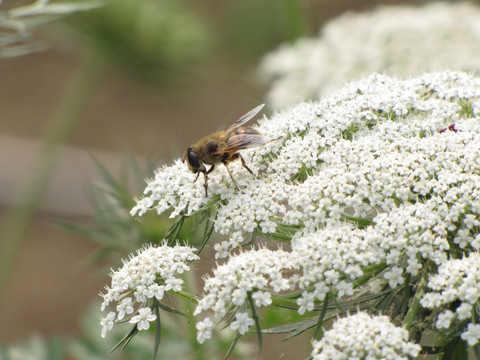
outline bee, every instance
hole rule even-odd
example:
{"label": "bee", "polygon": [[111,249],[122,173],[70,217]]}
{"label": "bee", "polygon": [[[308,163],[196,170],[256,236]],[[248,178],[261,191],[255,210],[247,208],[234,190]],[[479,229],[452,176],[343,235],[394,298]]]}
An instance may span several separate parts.
{"label": "bee", "polygon": [[[231,125],[224,130],[216,132],[205,137],[189,147],[184,154],[183,161],[187,160],[187,165],[192,172],[197,174],[196,181],[202,172],[205,179],[204,185],[205,189],[205,194],[208,198],[208,175],[214,170],[216,165],[222,163],[226,168],[231,179],[237,190],[239,190],[238,186],[231,173],[228,164],[235,160],[240,159],[243,166],[248,172],[254,175],[239,152],[241,150],[263,145],[278,139],[268,140],[258,131],[249,127],[241,127],[259,113],[265,104],[261,104],[242,116]],[[206,165],[211,165],[207,171]]]}

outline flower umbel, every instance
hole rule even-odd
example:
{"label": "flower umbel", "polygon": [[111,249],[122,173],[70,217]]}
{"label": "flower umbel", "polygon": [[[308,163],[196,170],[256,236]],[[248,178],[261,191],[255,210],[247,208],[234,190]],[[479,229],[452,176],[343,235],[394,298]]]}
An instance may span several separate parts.
{"label": "flower umbel", "polygon": [[446,310],[439,314],[436,326],[438,329],[445,328],[449,328],[453,320],[456,318],[461,321],[468,323],[468,329],[461,334],[462,339],[466,340],[471,347],[480,341],[480,325],[475,324],[480,304],[480,253],[475,252],[462,259],[450,260],[441,265],[437,274],[430,278],[428,285],[432,291],[424,295],[421,301],[422,306],[433,309],[436,308],[444,308],[453,303],[457,303],[455,311]]}
{"label": "flower umbel", "polygon": [[112,329],[115,320],[122,320],[127,315],[134,314],[128,321],[137,325],[137,330],[145,330],[149,328],[150,322],[156,320],[156,315],[152,313],[152,298],[161,301],[166,291],[180,291],[183,280],[176,276],[190,269],[188,263],[199,258],[195,253],[196,249],[191,247],[178,245],[171,247],[164,242],[161,246],[146,246],[142,249],[138,250],[136,255],[131,255],[129,260],[124,262],[123,267],[111,273],[112,281],[110,286],[106,288],[106,292],[101,295],[103,299],[102,306],[102,311],[106,310],[112,303],[117,302],[116,311],[110,311],[107,316],[101,320],[102,329],[102,337],[105,337],[107,331]]}
{"label": "flower umbel", "polygon": [[[289,259],[291,254],[280,249],[275,251],[264,249],[259,249],[230,257],[226,263],[217,267],[214,271],[213,277],[205,279],[205,294],[198,304],[194,314],[197,315],[206,310],[213,310],[213,318],[216,322],[222,319],[232,307],[239,308],[245,308],[249,301],[247,297],[251,296],[254,306],[258,308],[270,305],[272,301],[270,293],[278,293],[282,291],[294,289],[295,283],[294,277],[287,278],[285,273],[296,268],[295,262]],[[230,328],[238,330],[239,334],[244,334],[254,322],[248,313],[239,311],[236,315],[236,319],[230,324]],[[203,321],[197,323],[198,334],[197,338],[200,343],[211,336],[214,322],[207,316]]]}
{"label": "flower umbel", "polygon": [[[204,296],[198,304],[194,315],[207,314],[197,324],[197,339],[201,342],[211,337],[216,323],[226,320],[229,327],[241,335],[255,328],[259,331],[262,307],[279,305],[294,309],[306,317],[320,310],[328,318],[333,310],[342,314],[358,310],[358,306],[371,312],[395,316],[394,323],[403,323],[413,333],[426,331],[418,324],[427,324],[428,330],[451,332],[453,323],[460,331],[455,335],[470,344],[477,344],[478,330],[473,320],[479,293],[474,277],[462,277],[451,285],[442,268],[450,261],[468,261],[480,248],[480,78],[471,74],[447,71],[401,80],[382,75],[373,75],[364,80],[346,85],[343,89],[317,102],[297,104],[259,122],[258,129],[267,139],[283,138],[264,146],[241,151],[256,177],[243,170],[240,163],[232,162],[230,169],[239,185],[239,191],[232,187],[227,171],[221,168],[211,174],[207,198],[202,185],[181,161],[158,170],[154,179],[149,180],[144,196],[132,210],[132,215],[141,215],[150,208],[160,213],[170,209],[172,217],[195,216],[206,220],[206,234],[215,231],[224,237],[215,247],[217,259],[226,258],[205,281]],[[173,279],[137,287],[131,294],[132,303],[161,297],[167,286],[174,290],[179,284]],[[401,328],[397,335],[392,335],[401,345],[390,343],[379,348],[379,353],[393,351],[393,358],[414,357],[419,348],[409,345]],[[270,250],[251,245],[258,237],[289,242],[289,249]],[[415,316],[422,316],[419,301],[423,297],[422,306],[434,309],[437,318],[418,322]],[[390,329],[383,320],[352,321],[356,327],[371,322],[373,327]],[[127,302],[118,307],[118,318],[130,315],[132,305]],[[106,293],[105,302],[118,301],[113,294]],[[318,330],[323,326],[323,316],[316,316]],[[441,280],[439,287],[434,287],[436,270]],[[431,293],[423,296],[429,278]],[[103,323],[107,331],[113,320],[105,319]]]}
{"label": "flower umbel", "polygon": [[387,316],[372,316],[363,312],[339,319],[334,323],[332,328],[326,332],[320,341],[314,341],[312,354],[313,360],[346,359],[379,359],[406,360],[416,357],[420,351],[420,346],[408,341],[408,331],[397,327],[392,324]]}
{"label": "flower umbel", "polygon": [[328,22],[319,32],[318,38],[302,38],[293,44],[286,44],[265,56],[260,67],[260,73],[272,84],[268,94],[268,102],[270,107],[281,107],[310,99],[315,100],[341,87],[345,82],[364,77],[375,72],[392,74],[404,77],[421,74],[425,71],[437,71],[450,68],[468,71],[480,71],[480,8],[472,3],[464,2],[429,2],[422,6],[395,5],[379,7],[371,11],[358,13],[348,12]]}

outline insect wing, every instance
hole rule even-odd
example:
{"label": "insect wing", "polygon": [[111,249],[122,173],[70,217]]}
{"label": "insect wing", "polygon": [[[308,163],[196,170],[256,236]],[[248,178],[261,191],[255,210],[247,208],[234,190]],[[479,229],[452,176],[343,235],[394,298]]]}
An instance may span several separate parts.
{"label": "insect wing", "polygon": [[268,142],[262,135],[256,134],[239,134],[241,135],[236,135],[229,138],[228,142],[226,147],[221,149],[218,153],[231,152],[250,148],[267,144]]}
{"label": "insect wing", "polygon": [[242,116],[226,129],[227,132],[241,126],[246,123],[259,113],[261,109],[265,106],[265,104],[261,104],[253,109],[249,111],[249,112]]}

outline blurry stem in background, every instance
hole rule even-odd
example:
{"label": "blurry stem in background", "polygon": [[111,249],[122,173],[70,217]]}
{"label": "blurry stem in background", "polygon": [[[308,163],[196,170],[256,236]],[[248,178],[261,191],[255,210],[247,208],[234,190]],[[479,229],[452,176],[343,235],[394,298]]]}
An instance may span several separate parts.
{"label": "blurry stem in background", "polygon": [[2,222],[2,228],[0,228],[0,305],[4,298],[8,279],[18,254],[22,241],[28,230],[30,223],[36,212],[52,173],[61,153],[62,147],[67,141],[72,133],[77,122],[85,108],[99,81],[107,62],[98,55],[90,55],[79,70],[54,112],[49,125],[46,131],[42,147],[34,160],[29,176],[24,180],[14,206],[6,215]]}
{"label": "blurry stem in background", "polygon": [[[193,359],[200,360],[206,360],[207,358],[205,353],[205,349],[204,344],[199,343],[197,340],[196,318],[193,314],[195,310],[196,305],[190,301],[184,299],[185,309],[185,313],[188,317],[187,327],[188,327],[189,342],[192,347],[192,351],[194,355]],[[188,271],[184,273],[183,278],[186,290],[193,294],[198,293],[196,286],[195,275],[195,271]]]}
{"label": "blurry stem in background", "polygon": [[302,11],[301,7],[300,0],[284,0],[284,10],[286,23],[287,25],[288,37],[291,42],[301,37],[306,35],[306,27],[305,18]]}

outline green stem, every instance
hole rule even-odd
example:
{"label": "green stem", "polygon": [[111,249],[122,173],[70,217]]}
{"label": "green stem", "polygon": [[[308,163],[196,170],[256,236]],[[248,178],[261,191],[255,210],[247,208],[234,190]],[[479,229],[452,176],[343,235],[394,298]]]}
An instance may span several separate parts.
{"label": "green stem", "polygon": [[302,13],[301,5],[299,0],[284,0],[285,13],[286,21],[288,29],[288,35],[290,40],[294,40],[300,37],[305,35],[305,19]]}
{"label": "green stem", "polygon": [[83,65],[72,82],[51,118],[51,122],[44,137],[43,145],[36,158],[30,174],[25,180],[16,203],[16,207],[11,209],[3,221],[3,227],[0,231],[0,302],[4,299],[7,283],[23,239],[36,212],[54,168],[61,153],[62,147],[71,135],[78,120],[83,112],[99,81],[105,66],[105,59],[94,56],[88,59]]}
{"label": "green stem", "polygon": [[324,333],[323,326],[324,319],[327,309],[328,305],[329,295],[327,294],[323,302],[323,304],[321,312],[315,328],[314,335],[315,336],[313,336],[315,340],[319,340],[323,337]]}
{"label": "green stem", "polygon": [[381,264],[375,264],[362,268],[362,269],[365,274],[354,281],[354,288],[358,288],[359,287],[368,281],[372,278],[373,278],[387,268],[387,264],[383,263],[379,263]]}
{"label": "green stem", "polygon": [[412,300],[408,311],[404,319],[404,325],[407,330],[410,330],[414,324],[417,314],[421,306],[420,302],[424,295],[427,287],[427,275],[428,274],[424,273],[418,284],[418,287]]}
{"label": "green stem", "polygon": [[[187,322],[189,341],[192,347],[192,351],[194,355],[193,358],[200,360],[206,360],[207,356],[205,352],[205,346],[197,341],[196,337],[197,333],[196,326],[196,318],[193,314],[195,309],[195,305],[192,301],[187,299],[188,300],[183,302],[185,311],[184,312],[187,316]],[[192,292],[196,292],[195,285],[194,273],[191,271],[187,271],[183,277],[184,281],[185,288]]]}

